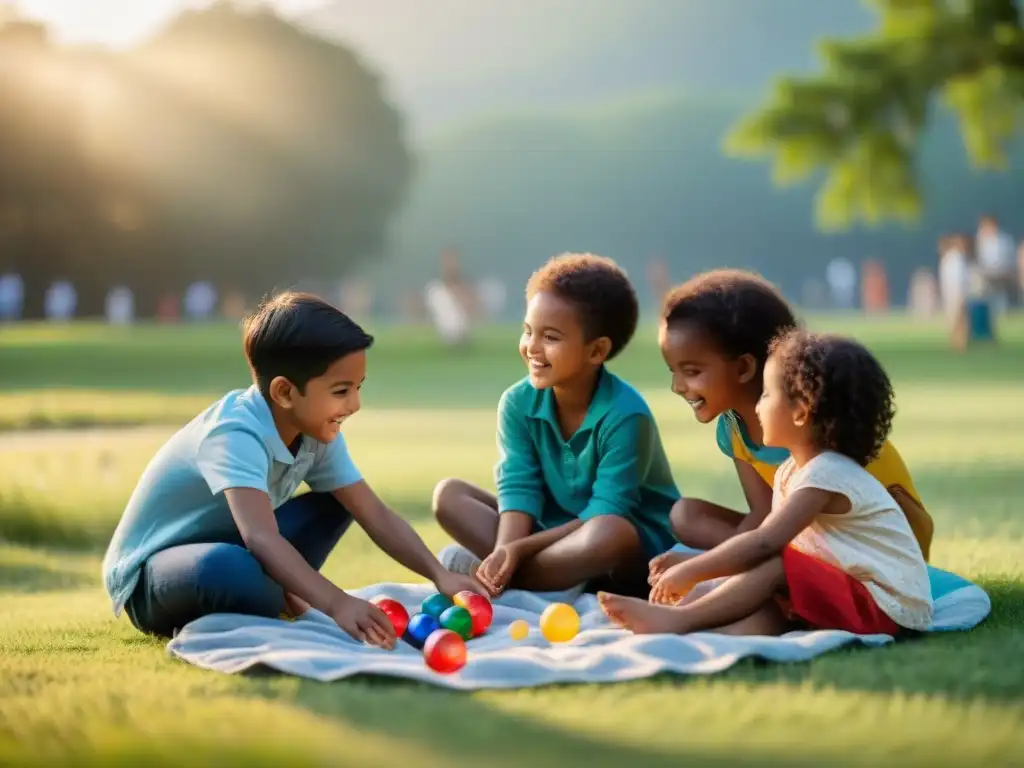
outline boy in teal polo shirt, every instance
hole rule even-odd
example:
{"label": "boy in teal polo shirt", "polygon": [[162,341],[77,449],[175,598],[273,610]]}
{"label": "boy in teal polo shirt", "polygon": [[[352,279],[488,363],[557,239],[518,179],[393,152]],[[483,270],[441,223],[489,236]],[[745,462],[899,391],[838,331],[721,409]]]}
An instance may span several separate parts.
{"label": "boy in teal polo shirt", "polygon": [[587,254],[569,254],[554,258],[532,276],[527,287],[527,308],[519,350],[530,373],[504,393],[499,404],[497,439],[500,457],[495,473],[497,496],[459,479],[443,480],[434,491],[434,512],[439,523],[462,547],[448,547],[440,560],[454,572],[471,573],[495,596],[508,586],[535,591],[558,591],[586,586],[596,590],[595,580],[608,580],[631,593],[645,593],[647,561],[675,545],[668,514],[679,497],[651,410],[637,390],[608,370],[604,364],[618,355],[634,335],[638,319],[637,295],[624,272],[612,260]]}

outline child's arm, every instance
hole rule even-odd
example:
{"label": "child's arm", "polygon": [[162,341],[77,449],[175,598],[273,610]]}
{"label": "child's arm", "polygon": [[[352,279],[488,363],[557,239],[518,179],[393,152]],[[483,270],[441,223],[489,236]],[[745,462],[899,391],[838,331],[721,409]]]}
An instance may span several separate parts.
{"label": "child's arm", "polygon": [[504,546],[530,535],[534,520],[538,519],[543,509],[543,477],[539,459],[531,436],[525,422],[525,416],[519,412],[515,400],[517,389],[510,389],[505,392],[499,401],[497,419],[497,443],[499,459],[495,469],[495,480],[499,519],[495,547]]}
{"label": "child's arm", "polygon": [[766,518],[763,524],[755,529],[736,535],[709,551],[680,563],[664,573],[654,586],[650,598],[652,602],[674,603],[702,581],[742,573],[781,553],[790,542],[821,513],[840,514],[849,510],[849,501],[844,496],[817,488],[808,487],[796,490],[778,510]]}
{"label": "child's arm", "polygon": [[772,497],[773,490],[750,463],[734,458],[737,473],[749,510],[737,528],[737,534],[756,529],[766,518],[771,511]]}
{"label": "child's arm", "polygon": [[[499,520],[499,537],[491,554],[480,564],[476,576],[493,595],[499,594],[509,582],[521,562],[537,554],[581,527],[584,523],[578,519],[551,529],[530,534],[528,528],[526,533],[506,542],[502,542]],[[507,513],[501,517],[506,518],[515,513]]]}
{"label": "child's arm", "polygon": [[453,573],[444,568],[409,523],[398,515],[385,504],[364,480],[356,482],[334,490],[333,494],[377,546],[398,563],[433,582],[440,592],[449,596],[465,590],[482,593],[480,586],[472,577]]}
{"label": "child's arm", "polygon": [[391,622],[379,608],[344,592],[311,567],[296,549],[280,534],[268,487],[271,457],[262,436],[237,424],[228,422],[217,426],[201,441],[196,453],[196,466],[214,495],[224,493],[233,519],[245,545],[273,580],[280,584],[286,593],[324,612],[352,637],[385,648],[392,648],[396,639]]}
{"label": "child's arm", "polygon": [[305,560],[299,552],[280,534],[270,499],[266,492],[255,488],[235,487],[224,491],[234,520],[246,546],[272,579],[282,586],[286,593],[292,594],[328,615],[346,632],[357,639],[384,648],[392,648],[396,640],[393,625],[384,613],[376,606],[347,594],[323,576]]}
{"label": "child's arm", "polygon": [[331,493],[381,550],[405,567],[431,580],[442,593],[452,595],[462,590],[480,591],[480,586],[472,579],[445,570],[410,525],[385,504],[365,481],[350,455],[343,435],[339,434],[320,454],[305,479],[312,491]]}
{"label": "child's arm", "polygon": [[589,502],[577,519],[558,527],[524,536],[505,543],[499,536],[494,552],[481,563],[477,575],[493,594],[500,592],[510,580],[522,562],[578,530],[589,520],[605,515],[627,516],[637,509],[640,499],[639,486],[649,467],[655,444],[655,431],[649,417],[639,414],[629,416],[611,428],[601,439],[601,453]]}

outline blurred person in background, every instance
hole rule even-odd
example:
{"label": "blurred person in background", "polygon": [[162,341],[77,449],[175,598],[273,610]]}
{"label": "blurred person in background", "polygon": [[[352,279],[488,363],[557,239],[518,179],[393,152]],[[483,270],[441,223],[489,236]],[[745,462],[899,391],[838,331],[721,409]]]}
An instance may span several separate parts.
{"label": "blurred person in background", "polygon": [[992,214],[981,216],[976,239],[976,254],[978,267],[982,271],[986,284],[986,291],[993,303],[994,309],[1000,312],[1019,304],[1020,287],[1013,238],[1000,228],[998,221]]}
{"label": "blurred person in background", "polygon": [[0,321],[11,322],[19,320],[21,316],[24,297],[24,291],[23,280],[19,274],[12,272],[0,275]]}

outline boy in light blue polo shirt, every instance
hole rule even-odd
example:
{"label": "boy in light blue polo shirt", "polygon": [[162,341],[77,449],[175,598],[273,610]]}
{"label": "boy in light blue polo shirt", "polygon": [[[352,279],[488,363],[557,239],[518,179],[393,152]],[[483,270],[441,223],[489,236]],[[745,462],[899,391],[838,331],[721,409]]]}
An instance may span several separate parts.
{"label": "boy in light blue polo shirt", "polygon": [[[167,637],[190,621],[211,613],[240,613],[271,617],[300,613],[311,605],[329,615],[351,636],[382,648],[393,648],[396,636],[391,622],[378,607],[345,593],[318,572],[353,519],[401,564],[433,581],[440,592],[451,595],[466,589],[481,591],[475,580],[445,570],[407,523],[383,504],[359,474],[338,426],[360,408],[359,390],[366,372],[366,352],[374,341],[356,323],[328,303],[308,294],[285,293],[265,303],[246,323],[244,347],[255,383],[247,389],[230,392],[171,437],[145,469],[114,534],[103,563],[104,582],[117,616],[123,609],[138,630]],[[312,492],[292,497],[304,480]]]}
{"label": "boy in light blue polo shirt", "polygon": [[508,586],[539,591],[590,588],[646,595],[649,560],[675,545],[669,518],[670,510],[679,497],[654,418],[640,393],[605,367],[630,341],[639,319],[636,294],[624,272],[611,260],[587,254],[557,256],[534,274],[527,285],[527,310],[519,349],[530,374],[504,392],[499,404],[497,441],[501,457],[495,471],[497,496],[460,480],[446,479],[435,488],[434,511],[441,526],[461,545],[442,551],[441,561],[455,572],[472,573],[495,595]]}

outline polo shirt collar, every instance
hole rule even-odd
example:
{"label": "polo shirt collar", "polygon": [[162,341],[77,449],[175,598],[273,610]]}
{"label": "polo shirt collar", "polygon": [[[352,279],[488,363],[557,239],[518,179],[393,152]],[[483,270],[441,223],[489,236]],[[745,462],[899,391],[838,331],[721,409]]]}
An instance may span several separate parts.
{"label": "polo shirt collar", "polygon": [[[614,382],[612,374],[602,365],[597,373],[598,381],[584,420],[576,434],[593,430],[598,422],[611,410],[614,399]],[[554,393],[551,387],[540,392],[531,414],[532,417],[547,421],[558,430],[560,429],[557,413]]]}
{"label": "polo shirt collar", "polygon": [[[248,402],[260,425],[264,442],[271,451],[275,461],[289,465],[293,464],[298,456],[294,456],[282,439],[275,424],[269,404],[260,392],[256,385],[251,385],[243,396]],[[308,451],[307,437],[302,434],[298,455]]]}

